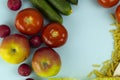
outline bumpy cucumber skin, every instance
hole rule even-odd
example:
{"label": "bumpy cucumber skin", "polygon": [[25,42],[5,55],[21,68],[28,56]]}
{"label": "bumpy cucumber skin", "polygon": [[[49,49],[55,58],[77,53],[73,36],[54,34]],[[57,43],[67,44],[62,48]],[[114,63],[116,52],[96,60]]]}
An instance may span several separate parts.
{"label": "bumpy cucumber skin", "polygon": [[70,15],[72,13],[72,9],[70,3],[68,1],[64,0],[45,0],[47,1],[57,10],[61,13],[65,15]]}
{"label": "bumpy cucumber skin", "polygon": [[62,16],[55,11],[46,1],[47,0],[30,0],[30,1],[34,7],[35,7],[40,10],[42,14],[46,16],[50,21],[54,22],[58,22],[62,24],[63,20]]}
{"label": "bumpy cucumber skin", "polygon": [[75,5],[79,4],[78,3],[78,0],[66,0]]}

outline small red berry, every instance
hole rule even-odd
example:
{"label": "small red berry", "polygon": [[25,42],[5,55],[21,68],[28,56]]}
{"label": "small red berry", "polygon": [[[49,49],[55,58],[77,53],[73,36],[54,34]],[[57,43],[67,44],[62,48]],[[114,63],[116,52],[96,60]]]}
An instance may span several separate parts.
{"label": "small red berry", "polygon": [[30,38],[30,45],[35,48],[39,47],[41,45],[42,41],[40,37],[41,36],[36,35]]}
{"label": "small red berry", "polygon": [[20,0],[8,0],[7,5],[9,9],[14,11],[19,10],[22,4],[22,1]]}
{"label": "small red berry", "polygon": [[29,78],[25,79],[28,80],[33,80],[35,79]]}
{"label": "small red berry", "polygon": [[0,38],[3,38],[9,35],[11,31],[10,32],[10,27],[7,25],[3,25],[5,24],[1,25],[0,26]]}
{"label": "small red berry", "polygon": [[31,69],[29,65],[24,63],[25,64],[21,64],[18,68],[18,73],[22,76],[26,76],[30,75],[31,71]]}

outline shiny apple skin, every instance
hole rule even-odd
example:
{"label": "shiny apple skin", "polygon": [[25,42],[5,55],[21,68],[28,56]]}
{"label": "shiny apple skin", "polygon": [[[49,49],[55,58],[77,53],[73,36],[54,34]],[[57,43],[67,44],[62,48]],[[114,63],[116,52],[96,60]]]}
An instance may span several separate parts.
{"label": "shiny apple skin", "polygon": [[47,47],[41,47],[43,48],[39,48],[39,49],[35,51],[32,61],[32,65],[33,69],[35,72],[35,73],[41,77],[48,77],[57,75],[60,70],[61,66],[61,60],[59,55],[56,51],[51,48]]}
{"label": "shiny apple skin", "polygon": [[6,37],[2,40],[2,42],[0,46],[0,54],[3,59],[4,60],[9,63],[14,64],[18,64],[22,62],[27,59],[30,54],[30,46],[29,41],[24,35],[18,34],[13,34],[11,35],[10,35]]}

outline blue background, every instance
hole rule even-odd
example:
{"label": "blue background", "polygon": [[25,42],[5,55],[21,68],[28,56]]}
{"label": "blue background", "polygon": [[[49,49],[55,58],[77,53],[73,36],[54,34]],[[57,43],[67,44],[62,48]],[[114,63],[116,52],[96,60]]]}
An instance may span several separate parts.
{"label": "blue background", "polygon": [[[111,59],[111,55],[113,50],[114,42],[112,37],[112,33],[109,32],[109,30],[113,29],[116,27],[109,25],[113,23],[113,21],[111,17],[110,16],[111,13],[114,13],[116,6],[112,8],[108,9],[102,7],[98,5],[97,0],[79,0],[79,2],[77,6],[76,5],[72,5],[73,13],[69,16],[65,16],[63,15],[64,22],[63,24],[66,28],[67,29],[69,34],[67,43],[63,46],[59,48],[55,48],[55,49],[59,54],[61,57],[62,62],[62,66],[60,72],[54,77],[74,77],[79,78],[82,80],[86,80],[86,77],[90,71],[91,72],[94,68],[91,66],[94,64],[102,64],[102,62],[107,61],[105,60]],[[7,63],[0,58],[0,78],[3,80],[25,80],[27,77],[23,77],[19,75],[18,76],[17,69],[20,64],[16,65],[14,65]],[[8,9],[7,4],[7,0],[0,0],[0,24],[9,24],[12,30],[12,34],[18,32],[14,26],[14,20],[16,15],[18,11],[12,11]],[[31,3],[30,5],[29,0],[22,0],[22,7],[19,9],[21,10],[28,7],[31,7]],[[33,77],[36,80],[44,79],[39,77],[33,72],[29,77]],[[31,62],[32,55],[24,62],[31,64],[30,62]],[[2,41],[1,37],[0,39],[0,43]],[[33,54],[34,51],[30,52]],[[46,20],[45,25],[47,22]]]}

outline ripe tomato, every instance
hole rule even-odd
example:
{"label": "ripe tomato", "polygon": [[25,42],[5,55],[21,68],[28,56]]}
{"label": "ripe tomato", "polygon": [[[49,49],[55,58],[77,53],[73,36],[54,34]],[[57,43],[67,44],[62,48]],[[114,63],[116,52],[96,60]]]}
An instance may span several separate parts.
{"label": "ripe tomato", "polygon": [[109,8],[114,6],[120,1],[118,0],[97,0],[99,4],[105,8]]}
{"label": "ripe tomato", "polygon": [[43,25],[43,18],[40,12],[35,9],[31,8],[27,8],[22,10],[17,14],[16,18],[15,23],[16,28],[22,33],[28,35],[33,35],[38,33],[41,29]]}
{"label": "ripe tomato", "polygon": [[54,47],[55,49],[55,47],[59,47],[63,45],[63,43],[64,45],[67,39],[68,35],[67,31],[64,26],[58,23],[51,23],[46,26],[45,27],[43,30],[42,35],[43,43],[44,41],[46,45],[50,47]]}
{"label": "ripe tomato", "polygon": [[117,7],[115,12],[115,16],[118,23],[120,23],[120,5],[118,6]]}

